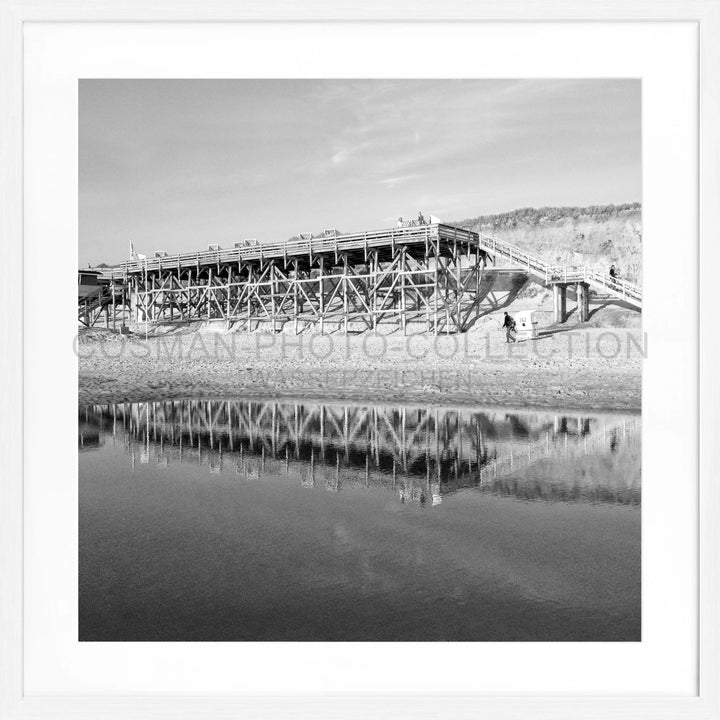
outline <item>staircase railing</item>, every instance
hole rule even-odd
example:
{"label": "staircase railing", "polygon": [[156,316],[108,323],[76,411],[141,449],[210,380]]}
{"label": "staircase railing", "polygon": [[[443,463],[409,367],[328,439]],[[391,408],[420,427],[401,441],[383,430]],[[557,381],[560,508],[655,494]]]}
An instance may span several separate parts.
{"label": "staircase railing", "polygon": [[574,283],[581,282],[591,284],[604,290],[635,305],[640,306],[642,301],[642,289],[635,284],[611,276],[585,266],[552,266],[512,244],[493,237],[479,234],[479,246],[491,255],[499,255],[517,266],[538,277],[547,285],[558,282]]}

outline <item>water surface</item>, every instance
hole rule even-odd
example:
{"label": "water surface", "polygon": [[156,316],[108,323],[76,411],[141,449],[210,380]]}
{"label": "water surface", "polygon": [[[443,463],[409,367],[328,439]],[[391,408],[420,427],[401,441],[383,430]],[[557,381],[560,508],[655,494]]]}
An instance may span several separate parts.
{"label": "water surface", "polygon": [[465,640],[472,641],[640,640],[640,416],[489,409],[242,401],[202,401],[192,400],[79,407],[79,484],[80,640],[245,640]]}

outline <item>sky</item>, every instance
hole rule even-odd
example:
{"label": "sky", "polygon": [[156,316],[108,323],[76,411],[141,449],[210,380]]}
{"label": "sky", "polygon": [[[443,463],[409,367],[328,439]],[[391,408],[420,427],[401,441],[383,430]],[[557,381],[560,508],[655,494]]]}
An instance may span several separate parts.
{"label": "sky", "polygon": [[216,243],[225,248],[246,237],[277,242],[301,233],[333,228],[348,232],[393,226],[399,216],[414,219],[419,211],[450,221],[527,207],[621,203],[641,201],[641,121],[639,80],[80,80],[79,95],[79,265],[118,262],[128,257],[130,240],[139,253],[195,251]]}

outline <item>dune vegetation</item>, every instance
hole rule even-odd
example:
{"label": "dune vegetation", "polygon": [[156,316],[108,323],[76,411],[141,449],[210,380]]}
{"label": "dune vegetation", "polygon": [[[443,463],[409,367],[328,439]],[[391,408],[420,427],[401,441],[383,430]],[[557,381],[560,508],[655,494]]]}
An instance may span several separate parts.
{"label": "dune vegetation", "polygon": [[559,265],[585,265],[606,272],[611,264],[615,264],[620,277],[635,282],[641,282],[642,234],[641,203],[580,207],[558,207],[522,208],[509,212],[466,219],[452,223],[461,227],[484,233],[512,243],[547,262]]}

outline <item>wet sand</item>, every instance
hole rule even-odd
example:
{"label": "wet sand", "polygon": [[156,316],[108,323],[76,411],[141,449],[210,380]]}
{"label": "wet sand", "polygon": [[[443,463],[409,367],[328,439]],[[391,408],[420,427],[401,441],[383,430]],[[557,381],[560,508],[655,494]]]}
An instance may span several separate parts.
{"label": "wet sand", "polygon": [[641,369],[644,337],[640,329],[571,327],[549,328],[538,339],[506,344],[504,333],[494,328],[457,335],[380,335],[307,332],[303,334],[225,331],[224,327],[212,326],[195,330],[181,329],[146,339],[143,333],[123,337],[108,331],[93,330],[81,333],[78,343],[80,404],[184,398],[243,397],[281,397],[440,404],[465,404],[637,411],[641,408]]}

